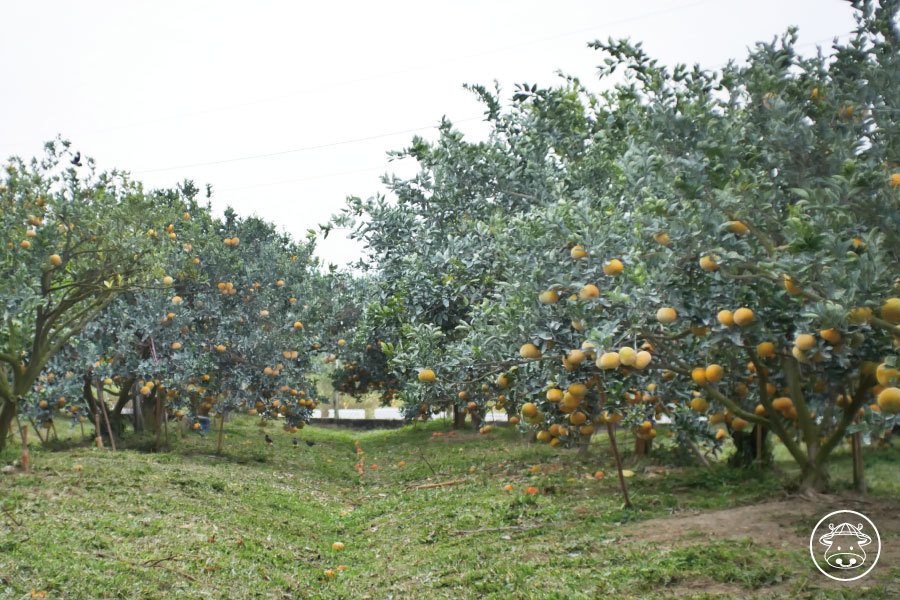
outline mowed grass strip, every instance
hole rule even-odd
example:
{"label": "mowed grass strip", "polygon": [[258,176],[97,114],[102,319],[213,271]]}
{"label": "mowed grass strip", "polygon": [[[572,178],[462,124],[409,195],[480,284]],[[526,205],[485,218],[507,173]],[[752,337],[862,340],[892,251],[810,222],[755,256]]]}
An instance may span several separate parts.
{"label": "mowed grass strip", "polygon": [[[32,445],[33,473],[0,476],[0,530],[0,598],[22,598],[43,590],[48,598],[424,598],[593,598],[606,593],[619,597],[779,597],[885,597],[896,581],[875,578],[869,588],[835,589],[817,577],[803,548],[770,547],[720,531],[662,543],[646,543],[630,533],[644,520],[730,508],[785,497],[783,463],[768,471],[659,465],[659,457],[636,458],[628,453],[628,435],[619,436],[628,468],[637,473],[628,479],[635,509],[624,510],[612,459],[601,435],[588,456],[528,443],[517,433],[500,427],[486,436],[464,429],[451,436],[446,422],[367,432],[313,426],[292,434],[240,417],[226,424],[223,456],[215,455],[215,436],[170,435],[171,445],[163,452],[149,452],[153,438],[127,437],[118,453],[79,444],[80,431],[57,424],[64,439],[51,450]],[[883,449],[866,453],[873,498],[889,502],[896,489],[897,450]],[[13,444],[0,458],[11,463],[20,449]],[[845,457],[838,456],[834,474],[843,474]],[[262,441],[265,432],[275,441],[270,447]]]}

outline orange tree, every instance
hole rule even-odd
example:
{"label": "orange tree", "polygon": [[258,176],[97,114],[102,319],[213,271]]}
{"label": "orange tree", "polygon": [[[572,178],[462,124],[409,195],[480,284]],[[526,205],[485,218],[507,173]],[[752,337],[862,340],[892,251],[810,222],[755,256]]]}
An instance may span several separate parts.
{"label": "orange tree", "polygon": [[[316,400],[315,385],[305,377],[314,350],[306,318],[315,289],[309,284],[312,244],[298,245],[276,231],[272,225],[253,218],[241,220],[229,209],[223,221],[212,219],[206,210],[183,214],[177,226],[167,226],[168,235],[189,227],[193,229],[192,242],[179,244],[154,268],[156,286],[121,295],[77,340],[44,377],[42,390],[56,396],[68,393],[76,400],[65,407],[71,417],[80,418],[86,412],[96,424],[107,410],[102,400],[103,391],[112,392],[117,401],[107,411],[116,436],[121,428],[121,409],[130,401],[134,408],[136,430],[146,425],[160,436],[163,417],[191,415],[196,429],[198,416],[223,417],[226,412],[240,409],[269,418],[285,418],[288,427],[303,426]],[[38,402],[36,409],[42,423],[62,407]],[[197,192],[188,181],[182,188],[191,199]],[[79,378],[63,376],[79,370]]]}
{"label": "orange tree", "polygon": [[352,201],[348,214],[367,217],[358,230],[373,253],[400,321],[397,343],[387,349],[396,372],[407,374],[402,396],[419,415],[465,396],[477,410],[492,403],[519,410],[541,439],[558,445],[593,433],[594,425],[622,418],[643,437],[652,440],[658,415],[665,415],[684,445],[717,444],[728,433],[745,447],[744,429],[775,433],[800,467],[802,486],[825,486],[827,457],[850,431],[879,435],[894,423],[899,408],[893,343],[898,334],[897,248],[898,133],[898,2],[857,3],[859,24],[853,40],[834,47],[834,57],[801,58],[795,51],[796,31],[754,49],[745,65],[731,64],[719,72],[661,67],[638,47],[622,42],[594,43],[605,55],[601,76],[622,71],[624,81],[603,95],[590,94],[573,79],[554,89],[520,86],[505,114],[497,98],[480,88],[494,132],[485,144],[467,144],[446,125],[434,146],[417,140],[409,151],[424,167],[416,179],[390,182],[399,199],[396,207],[380,200]]}
{"label": "orange tree", "polygon": [[96,173],[90,160],[73,166],[68,142],[47,143],[45,157],[27,162],[16,157],[6,165],[0,190],[0,230],[4,239],[0,251],[0,296],[4,301],[0,341],[0,449],[5,443],[7,431],[19,407],[50,360],[123,291],[148,284],[157,252],[155,240],[145,233],[166,223],[170,207],[162,207],[122,172]]}

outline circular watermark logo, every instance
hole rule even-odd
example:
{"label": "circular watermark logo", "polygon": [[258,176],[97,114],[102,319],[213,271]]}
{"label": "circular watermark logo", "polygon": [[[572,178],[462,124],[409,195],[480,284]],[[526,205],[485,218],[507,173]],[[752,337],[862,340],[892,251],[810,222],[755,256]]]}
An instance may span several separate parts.
{"label": "circular watermark logo", "polygon": [[820,572],[833,580],[847,582],[857,580],[867,575],[874,567],[878,560],[881,550],[881,540],[877,529],[872,521],[861,513],[850,510],[839,510],[828,514],[819,521],[813,530],[810,539],[810,553],[813,561]]}

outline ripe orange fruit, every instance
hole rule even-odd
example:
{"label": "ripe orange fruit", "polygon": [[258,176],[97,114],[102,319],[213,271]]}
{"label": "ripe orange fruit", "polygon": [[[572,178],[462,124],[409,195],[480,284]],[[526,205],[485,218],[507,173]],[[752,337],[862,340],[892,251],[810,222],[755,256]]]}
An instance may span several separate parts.
{"label": "ripe orange fruit", "polygon": [[754,314],[751,309],[742,307],[736,310],[733,314],[733,319],[734,323],[740,326],[745,326],[750,324],[754,319]]}
{"label": "ripe orange fruit", "polygon": [[713,364],[706,367],[705,372],[705,376],[707,381],[713,383],[717,383],[722,380],[724,374],[724,370],[719,364]]}
{"label": "ripe orange fruit", "polygon": [[652,360],[652,354],[644,349],[636,354],[634,364],[635,368],[639,369],[643,369],[647,367]]}
{"label": "ripe orange fruit", "polygon": [[893,414],[900,413],[900,388],[894,387],[887,387],[878,394],[877,399],[877,405],[880,410],[886,413]]}
{"label": "ripe orange fruit", "polygon": [[668,307],[664,307],[657,310],[656,316],[657,320],[663,324],[667,324],[671,323],[675,321],[677,317],[677,312],[672,308]]}
{"label": "ripe orange fruit", "polygon": [[546,396],[547,400],[551,402],[558,402],[563,399],[563,394],[562,390],[556,388],[552,388],[546,391]]}
{"label": "ripe orange fruit", "polygon": [[766,358],[775,357],[775,345],[771,342],[762,342],[757,347],[757,353],[759,357]]}
{"label": "ripe orange fruit", "polygon": [[702,367],[697,367],[692,370],[691,375],[693,381],[698,385],[703,385],[707,383],[706,369]]}
{"label": "ripe orange fruit", "polygon": [[584,384],[580,383],[574,383],[569,386],[567,391],[572,395],[578,398],[584,398],[587,393],[587,388]]}
{"label": "ripe orange fruit", "polygon": [[893,297],[886,300],[881,309],[881,317],[891,323],[896,323],[900,322],[900,298]]}
{"label": "ripe orange fruit", "polygon": [[527,343],[521,346],[519,353],[522,358],[531,359],[537,359],[541,357],[541,352],[535,345],[530,343]]}
{"label": "ripe orange fruit", "polygon": [[182,302],[182,298],[179,296],[174,296],[171,301],[173,302],[171,303],[179,304]]}
{"label": "ripe orange fruit", "polygon": [[526,418],[530,418],[534,417],[537,413],[537,408],[534,404],[529,402],[530,403],[525,403],[522,407],[522,413]]}
{"label": "ripe orange fruit", "polygon": [[174,342],[170,345],[173,350],[177,350],[181,349],[182,345],[180,342]]}
{"label": "ripe orange fruit", "polygon": [[582,258],[586,257],[588,254],[582,245],[576,245],[571,249],[570,254],[571,258],[576,260]]}
{"label": "ripe orange fruit", "polygon": [[623,271],[624,267],[623,263],[618,259],[613,259],[604,265],[603,269],[604,273],[611,276],[615,276],[619,274]]}
{"label": "ripe orange fruit", "polygon": [[821,330],[819,334],[821,337],[833,345],[837,345],[841,343],[842,337],[841,333],[834,329],[829,329],[825,330]]}
{"label": "ripe orange fruit", "polygon": [[709,407],[708,401],[701,396],[692,399],[691,403],[691,407],[695,412],[702,413],[707,411]]}
{"label": "ripe orange fruit", "polygon": [[890,183],[891,187],[895,187],[900,186],[900,173],[893,173],[890,179]]}
{"label": "ripe orange fruit", "polygon": [[635,362],[636,357],[636,353],[634,349],[629,347],[621,347],[618,353],[619,361],[620,365],[629,366],[633,366]]}
{"label": "ripe orange fruit", "polygon": [[790,295],[796,295],[801,293],[801,290],[795,284],[791,277],[786,274],[783,277],[782,282],[785,289]]}
{"label": "ripe orange fruit", "polygon": [[716,432],[715,439],[718,441],[720,441],[726,437],[727,435],[726,431],[724,429],[720,429]]}
{"label": "ripe orange fruit", "polygon": [[732,428],[737,431],[741,431],[746,428],[749,424],[747,421],[739,417],[735,417],[732,421]]}
{"label": "ripe orange fruit", "polygon": [[717,315],[717,319],[721,324],[729,327],[735,325],[733,314],[730,310],[720,310]]}
{"label": "ripe orange fruit", "polygon": [[620,363],[620,355],[616,352],[608,352],[601,355],[596,362],[597,367],[601,369],[613,369],[618,367]]}
{"label": "ripe orange fruit", "polygon": [[709,256],[705,255],[700,258],[699,262],[701,269],[705,271],[712,272],[718,270],[719,266],[716,261]]}
{"label": "ripe orange fruit", "polygon": [[53,266],[58,266],[61,264],[62,260],[60,256],[56,254],[54,254],[50,256],[50,261]]}
{"label": "ripe orange fruit", "polygon": [[553,290],[547,290],[540,293],[539,297],[539,301],[544,304],[555,304],[559,300],[559,296],[557,292]]}
{"label": "ripe orange fruit", "polygon": [[505,375],[501,374],[498,378],[497,381],[497,385],[502,388],[508,387],[509,383],[509,378]]}
{"label": "ripe orange fruit", "polygon": [[656,242],[664,246],[668,246],[670,242],[670,238],[668,234],[664,232],[654,233],[653,237]]}
{"label": "ripe orange fruit", "polygon": [[727,221],[726,226],[727,230],[740,236],[745,235],[749,231],[748,227],[739,221]]}
{"label": "ripe orange fruit", "polygon": [[773,408],[778,411],[783,413],[794,407],[793,406],[792,398],[786,397],[780,397],[773,400],[772,403]]}
{"label": "ripe orange fruit", "polygon": [[22,240],[20,244],[21,248],[25,249],[29,249],[31,246],[31,245],[30,241],[26,240]]}
{"label": "ripe orange fruit", "polygon": [[816,346],[816,341],[814,336],[810,334],[798,334],[795,340],[795,346],[802,351],[807,351],[811,349]]}

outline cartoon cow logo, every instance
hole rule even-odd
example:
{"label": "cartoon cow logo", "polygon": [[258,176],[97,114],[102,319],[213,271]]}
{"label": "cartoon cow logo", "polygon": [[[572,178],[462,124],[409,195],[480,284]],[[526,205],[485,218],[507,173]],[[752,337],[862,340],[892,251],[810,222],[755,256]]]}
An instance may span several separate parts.
{"label": "cartoon cow logo", "polygon": [[[871,571],[878,559],[881,548],[881,539],[872,521],[863,515],[854,511],[844,510],[831,513],[819,521],[810,539],[810,549],[813,560],[820,572],[833,579],[840,581],[851,581],[863,577]],[[868,556],[864,547],[873,543],[873,537],[869,533],[873,533],[878,542],[875,557],[864,571],[860,572],[866,565]],[[827,531],[817,536],[817,532],[824,529],[827,522]],[[848,519],[849,514],[862,519]],[[813,544],[816,539],[819,544]],[[856,521],[855,525],[850,521]]]}

